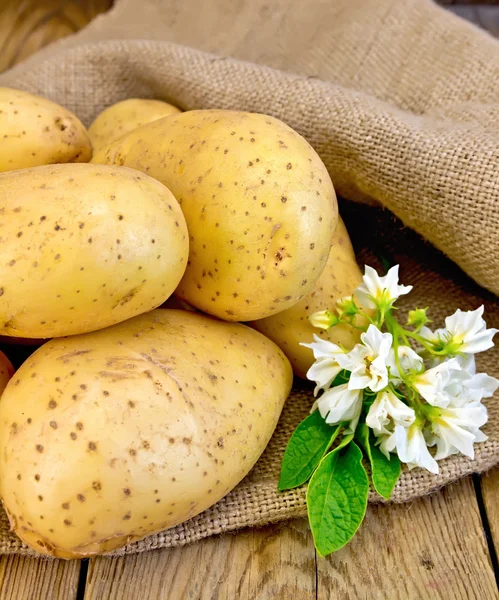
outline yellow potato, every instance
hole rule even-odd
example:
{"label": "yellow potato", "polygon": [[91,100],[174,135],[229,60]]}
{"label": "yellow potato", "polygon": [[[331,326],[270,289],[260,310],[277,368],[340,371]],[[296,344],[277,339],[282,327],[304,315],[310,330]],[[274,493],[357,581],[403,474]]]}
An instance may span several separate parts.
{"label": "yellow potato", "polygon": [[143,125],[164,117],[182,112],[176,107],[163,101],[158,100],[131,98],[112,105],[99,114],[89,128],[88,132],[94,149],[98,149],[111,143],[118,139],[125,134]]}
{"label": "yellow potato", "polygon": [[0,334],[14,337],[47,338],[91,331],[119,322],[161,305],[173,292],[184,272],[188,255],[188,233],[180,207],[169,190],[157,181],[139,172],[124,168],[84,164],[46,166],[0,174]]}
{"label": "yellow potato", "polygon": [[14,372],[14,369],[10,361],[4,353],[0,351],[0,396],[7,385]]}
{"label": "yellow potato", "polygon": [[0,401],[0,494],[13,529],[22,540],[39,552],[65,558],[85,557],[111,550],[189,519],[221,499],[247,474],[265,448],[273,432],[292,383],[292,370],[284,354],[268,339],[244,325],[218,321],[200,314],[160,309],[98,332],[50,341],[35,352],[13,377]]}
{"label": "yellow potato", "polygon": [[[301,342],[308,343],[313,342],[313,334],[351,349],[360,339],[361,331],[345,324],[335,326],[326,331],[313,327],[307,317],[317,311],[334,308],[336,300],[351,295],[362,279],[362,274],[357,264],[351,243],[343,221],[339,219],[338,226],[334,236],[327,264],[313,291],[294,306],[276,315],[252,323],[253,327],[275,342],[288,357],[296,374],[303,378],[314,361],[312,350],[299,345]],[[362,324],[361,320],[357,320],[356,325]]]}
{"label": "yellow potato", "polygon": [[0,172],[42,165],[58,163],[88,162],[92,155],[92,146],[85,127],[73,113],[59,105],[44,98],[19,90],[7,88],[0,88]]}
{"label": "yellow potato", "polygon": [[310,145],[298,134],[279,120],[260,114],[215,110],[187,112],[156,121],[135,130],[96,154],[93,162],[124,165],[146,172],[169,187],[181,205],[190,234],[190,254],[187,269],[176,294],[197,308],[226,320],[244,321],[262,318],[289,308],[307,294],[313,287],[325,265],[337,219],[337,203],[332,183],[323,163]]}

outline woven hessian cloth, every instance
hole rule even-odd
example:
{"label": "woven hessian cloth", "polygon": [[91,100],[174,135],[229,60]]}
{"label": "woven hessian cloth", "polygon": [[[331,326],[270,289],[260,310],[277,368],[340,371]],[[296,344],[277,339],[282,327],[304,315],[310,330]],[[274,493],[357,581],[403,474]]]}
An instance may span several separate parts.
{"label": "woven hessian cloth", "polygon": [[[118,0],[110,13],[99,17],[85,30],[52,46],[0,77],[0,85],[17,87],[49,97],[73,110],[87,125],[104,107],[127,97],[156,97],[168,100],[184,109],[217,108],[263,112],[280,118],[305,136],[320,154],[343,201],[340,208],[354,242],[359,262],[379,267],[381,260],[401,264],[401,281],[415,287],[402,306],[430,306],[433,326],[442,326],[445,315],[483,305],[489,326],[499,326],[499,241],[499,43],[486,34],[425,0],[274,0],[210,0]],[[298,382],[286,405],[280,423],[265,453],[245,480],[218,504],[184,524],[132,544],[116,554],[182,545],[211,535],[306,514],[304,489],[279,493],[276,486],[283,450],[295,426],[309,411],[312,401],[310,387]],[[419,469],[404,471],[391,500],[405,502],[472,472],[482,472],[499,462],[499,411],[496,398],[489,400],[488,442],[477,445],[475,460],[455,456],[441,462],[438,477]],[[10,531],[4,514],[0,519],[0,552],[32,554]],[[499,377],[498,350],[479,355],[478,368]]]}

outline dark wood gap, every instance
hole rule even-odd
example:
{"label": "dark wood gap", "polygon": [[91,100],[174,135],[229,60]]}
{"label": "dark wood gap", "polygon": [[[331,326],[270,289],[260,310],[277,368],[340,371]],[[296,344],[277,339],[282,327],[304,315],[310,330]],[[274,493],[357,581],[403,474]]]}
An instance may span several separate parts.
{"label": "dark wood gap", "polygon": [[76,600],[84,600],[88,572],[89,566],[89,559],[81,559],[80,570],[76,598]]}
{"label": "dark wood gap", "polygon": [[318,561],[318,555],[316,550],[314,548],[314,556],[315,576],[315,600],[319,600],[319,582]]}
{"label": "dark wood gap", "polygon": [[486,507],[484,502],[481,484],[481,476],[478,474],[473,474],[472,478],[483,529],[489,553],[491,563],[494,573],[498,589],[499,591],[499,562],[494,542]]}

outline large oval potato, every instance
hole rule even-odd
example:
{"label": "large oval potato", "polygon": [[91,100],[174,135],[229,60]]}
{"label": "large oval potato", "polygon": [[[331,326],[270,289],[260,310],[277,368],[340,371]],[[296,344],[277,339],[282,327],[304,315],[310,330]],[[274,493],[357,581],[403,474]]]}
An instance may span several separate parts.
{"label": "large oval potato", "polygon": [[114,104],[107,108],[101,113],[97,117],[89,127],[88,132],[94,149],[100,148],[113,142],[125,134],[143,125],[164,117],[181,112],[179,108],[161,100],[148,99],[130,98]]}
{"label": "large oval potato", "polygon": [[187,112],[156,121],[131,132],[95,155],[93,162],[124,165],[143,171],[167,184],[181,205],[190,233],[190,255],[186,272],[176,293],[195,307],[226,320],[244,321],[262,318],[289,308],[303,297],[313,288],[325,265],[337,219],[337,203],[332,183],[325,167],[313,148],[298,134],[279,120],[260,114],[215,110]]}
{"label": "large oval potato", "polygon": [[14,368],[12,364],[5,354],[0,350],[0,395],[2,394],[8,382],[14,373]]}
{"label": "large oval potato", "polygon": [[92,155],[91,142],[84,126],[75,115],[63,107],[44,98],[19,90],[7,88],[0,88],[0,172],[48,164],[78,162],[88,162]]}
{"label": "large oval potato", "polygon": [[34,353],[11,380],[0,401],[0,494],[13,528],[20,538],[39,552],[65,558],[85,557],[108,551],[184,521],[206,509],[228,493],[251,469],[270,439],[291,386],[292,370],[284,354],[268,339],[244,325],[221,322],[200,314],[160,309],[95,333],[50,341]]}
{"label": "large oval potato", "polygon": [[[346,324],[341,324],[331,328],[327,331],[313,327],[308,319],[311,314],[318,311],[333,308],[337,300],[351,295],[361,282],[362,274],[357,264],[351,242],[343,221],[339,219],[326,266],[313,291],[294,306],[268,318],[253,322],[252,326],[272,340],[282,349],[289,359],[296,374],[305,379],[306,374],[314,361],[312,350],[299,344],[313,342],[313,334],[350,349],[360,340],[361,331]],[[360,318],[356,324],[363,324]]]}
{"label": "large oval potato", "polygon": [[46,166],[0,174],[0,334],[18,337],[48,338],[85,332],[108,326],[159,306],[173,292],[184,272],[188,254],[188,233],[180,207],[169,190],[157,181],[139,172],[123,168],[85,164]]}

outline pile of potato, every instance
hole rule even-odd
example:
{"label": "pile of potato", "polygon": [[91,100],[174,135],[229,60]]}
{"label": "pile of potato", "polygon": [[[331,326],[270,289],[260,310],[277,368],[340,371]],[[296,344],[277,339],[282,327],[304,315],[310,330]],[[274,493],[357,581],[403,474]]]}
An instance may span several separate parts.
{"label": "pile of potato", "polygon": [[[353,292],[361,277],[345,227],[338,216],[334,188],[319,156],[301,136],[276,118],[260,114],[215,110],[182,111],[162,101],[130,99],[107,108],[87,130],[74,114],[54,103],[18,90],[0,89],[0,312],[0,335],[10,339],[47,339],[15,373],[6,356],[0,358],[0,426],[0,494],[14,532],[38,552],[68,559],[102,553],[189,519],[224,497],[252,468],[271,437],[292,384],[292,369],[303,378],[313,361],[311,350],[299,346],[315,333],[306,316]],[[350,347],[357,341],[357,331],[343,325],[320,335]]]}

